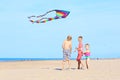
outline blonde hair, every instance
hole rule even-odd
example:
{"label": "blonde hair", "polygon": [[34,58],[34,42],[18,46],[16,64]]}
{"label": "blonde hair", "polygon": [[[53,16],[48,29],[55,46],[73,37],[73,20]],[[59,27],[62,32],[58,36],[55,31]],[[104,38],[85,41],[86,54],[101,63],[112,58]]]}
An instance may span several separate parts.
{"label": "blonde hair", "polygon": [[69,41],[73,39],[72,38],[69,34],[69,36],[67,36],[67,40]]}

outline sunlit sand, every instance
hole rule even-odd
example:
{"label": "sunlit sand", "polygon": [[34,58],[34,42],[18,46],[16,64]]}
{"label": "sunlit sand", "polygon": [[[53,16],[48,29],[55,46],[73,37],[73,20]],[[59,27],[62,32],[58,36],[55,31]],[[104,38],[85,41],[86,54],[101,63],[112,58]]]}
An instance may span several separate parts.
{"label": "sunlit sand", "polygon": [[[0,80],[120,80],[120,59],[113,59],[109,60],[92,60],[90,61],[90,65],[89,70],[88,70],[84,68],[84,70],[78,70],[77,67],[77,62],[74,60],[71,61],[71,69],[66,68],[69,67],[66,65],[64,70],[61,70],[61,65],[62,61],[58,60],[58,61],[53,60],[55,61],[24,61],[8,62],[0,62]],[[84,61],[83,62],[84,64]]]}

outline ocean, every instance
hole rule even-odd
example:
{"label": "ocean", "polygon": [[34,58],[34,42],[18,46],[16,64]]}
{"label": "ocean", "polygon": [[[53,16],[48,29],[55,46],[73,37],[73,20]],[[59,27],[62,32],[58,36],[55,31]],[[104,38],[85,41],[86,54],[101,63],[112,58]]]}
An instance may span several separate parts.
{"label": "ocean", "polygon": [[[39,61],[52,60],[63,60],[63,58],[0,58],[0,62],[7,62],[20,61]],[[110,59],[120,59],[118,58],[91,58],[91,60],[100,60],[103,59],[101,60],[105,59],[103,60]],[[76,58],[71,58],[71,60],[76,60]],[[85,60],[85,58],[84,58],[81,60]]]}
{"label": "ocean", "polygon": [[15,61],[34,61],[47,60],[62,60],[62,58],[0,58],[0,62],[4,62]]}

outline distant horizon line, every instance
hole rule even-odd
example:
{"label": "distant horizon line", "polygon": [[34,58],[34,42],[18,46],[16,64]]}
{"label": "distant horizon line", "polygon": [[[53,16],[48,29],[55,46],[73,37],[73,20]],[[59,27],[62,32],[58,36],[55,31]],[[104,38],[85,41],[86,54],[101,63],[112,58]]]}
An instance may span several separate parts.
{"label": "distant horizon line", "polygon": [[[41,61],[54,60],[63,60],[63,58],[0,58],[0,62],[5,62],[18,61]],[[109,60],[116,59],[120,59],[120,58],[89,58],[92,60]],[[71,58],[71,60],[76,60],[76,58]],[[84,60],[85,60],[85,58],[81,59]]]}

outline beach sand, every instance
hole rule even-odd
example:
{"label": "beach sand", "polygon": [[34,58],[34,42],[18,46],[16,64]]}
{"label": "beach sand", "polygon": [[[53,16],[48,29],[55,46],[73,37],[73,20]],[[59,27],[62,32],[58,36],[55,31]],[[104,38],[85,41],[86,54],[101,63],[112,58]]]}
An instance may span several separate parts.
{"label": "beach sand", "polygon": [[[49,61],[24,61],[8,62],[0,62],[0,80],[120,80],[120,59],[113,59],[109,60],[91,60],[90,62],[90,66],[89,70],[79,70],[75,67],[77,67],[77,62],[74,60],[71,61],[71,69],[67,69],[67,65],[65,66],[66,68],[65,70],[61,70],[61,62],[63,62],[59,60]],[[84,64],[84,61],[83,62]]]}

